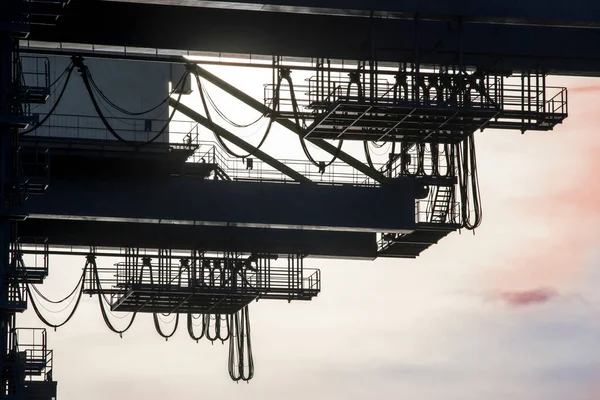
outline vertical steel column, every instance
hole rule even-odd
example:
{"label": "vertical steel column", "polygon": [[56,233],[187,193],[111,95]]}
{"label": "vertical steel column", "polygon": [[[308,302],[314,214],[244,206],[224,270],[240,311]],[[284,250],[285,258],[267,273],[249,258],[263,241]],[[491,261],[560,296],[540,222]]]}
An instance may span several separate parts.
{"label": "vertical steel column", "polygon": [[12,7],[8,4],[18,6],[20,2],[11,2],[2,7],[0,14],[0,25],[5,29],[0,31],[0,353],[0,398],[14,393],[18,383],[11,359],[10,336],[14,330],[15,318],[15,312],[11,307],[9,295],[9,281],[10,267],[9,256],[11,237],[10,206],[12,190],[11,183],[15,180],[13,164],[14,143],[16,136],[16,129],[13,124],[15,105],[13,99],[13,64],[16,41],[10,31],[11,24],[15,22],[13,15],[16,7]]}

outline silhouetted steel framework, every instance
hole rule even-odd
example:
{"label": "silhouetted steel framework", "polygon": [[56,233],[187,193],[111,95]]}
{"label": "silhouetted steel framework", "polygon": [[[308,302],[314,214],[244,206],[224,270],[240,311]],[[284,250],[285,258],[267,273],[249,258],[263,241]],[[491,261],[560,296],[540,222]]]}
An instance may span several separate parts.
{"label": "silhouetted steel framework", "polygon": [[[41,320],[52,328],[64,325],[73,316],[83,293],[97,295],[102,317],[111,331],[121,334],[131,327],[138,312],[152,313],[157,332],[167,340],[177,330],[180,314],[185,314],[188,333],[193,340],[229,341],[229,374],[234,381],[251,379],[254,373],[248,305],[258,299],[310,300],[320,293],[320,272],[303,268],[307,255],[364,259],[383,257],[413,258],[453,231],[478,227],[482,219],[474,135],[485,128],[547,131],[563,121],[568,115],[566,88],[549,88],[545,78],[554,72],[596,76],[600,70],[600,56],[592,51],[599,41],[600,11],[592,0],[577,10],[557,2],[540,5],[504,0],[495,4],[445,2],[422,9],[418,2],[357,1],[351,10],[343,0],[289,0],[185,2],[175,7],[162,0],[4,0],[0,5],[0,198],[3,210],[0,222],[0,337],[2,386],[0,397],[50,399],[56,395],[56,383],[52,381],[52,352],[47,350],[45,330],[18,331],[14,315],[26,309],[29,299]],[[102,109],[111,108],[134,126],[144,125],[143,115],[120,108],[102,92],[85,60],[91,56],[184,64],[186,70],[165,101],[174,109],[158,129],[123,132]],[[226,117],[207,90],[208,81],[269,119],[262,141],[255,147],[218,124],[213,115],[235,127],[246,127]],[[79,284],[63,300],[50,300],[36,288],[48,274],[49,256],[65,254],[86,258]],[[265,86],[264,101],[258,101],[200,66],[204,62],[272,68],[273,81]],[[307,161],[279,160],[260,149],[276,123],[296,134]],[[71,80],[81,79],[98,117],[59,115],[54,112]],[[28,105],[45,103],[51,93],[48,60],[43,54],[72,55],[72,62],[61,77],[63,86],[49,113],[35,120]],[[64,139],[35,136],[41,127],[105,132],[107,140]],[[182,143],[160,143],[156,141],[174,122],[175,109],[191,120]],[[43,316],[42,303],[76,302],[66,319],[57,324]],[[192,62],[172,50],[237,53],[233,60]],[[181,103],[187,77],[195,81],[202,110],[195,110]],[[343,150],[345,141],[363,142],[365,163]],[[124,329],[116,328],[109,315],[129,311],[131,317]],[[370,151],[390,144],[384,164],[375,164]],[[100,269],[95,260],[105,256],[124,259],[112,268]],[[198,140],[198,125],[214,133],[215,143]],[[308,142],[332,156],[324,161],[312,157]],[[314,74],[300,85],[293,78],[296,70]],[[29,265],[23,260],[29,255],[39,256],[40,263]],[[164,317],[170,315],[172,328],[166,332]],[[239,155],[228,142],[245,152]]]}

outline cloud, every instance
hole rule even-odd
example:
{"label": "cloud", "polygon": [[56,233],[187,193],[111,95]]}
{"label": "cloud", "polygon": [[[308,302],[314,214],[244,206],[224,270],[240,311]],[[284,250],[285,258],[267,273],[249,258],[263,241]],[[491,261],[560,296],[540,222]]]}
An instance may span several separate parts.
{"label": "cloud", "polygon": [[586,86],[573,87],[568,89],[570,94],[571,93],[596,93],[600,92],[600,86],[596,85],[584,85]]}
{"label": "cloud", "polygon": [[506,291],[497,293],[494,297],[504,302],[511,307],[520,307],[546,303],[558,296],[558,292],[556,290],[549,288],[538,288],[538,289],[519,291]]}
{"label": "cloud", "polygon": [[600,232],[600,180],[597,175],[600,168],[600,144],[594,128],[600,123],[600,114],[592,112],[586,107],[594,102],[598,86],[587,85],[575,89],[569,99],[572,115],[557,130],[535,138],[537,150],[526,153],[529,161],[543,166],[536,175],[527,176],[535,189],[512,205],[512,212],[519,217],[518,223],[511,235],[522,242],[504,250],[505,256],[494,260],[495,266],[484,278],[483,284],[500,291],[516,291],[539,287],[554,287],[562,291],[579,289],[583,281],[583,277],[589,267],[591,253],[596,249]]}

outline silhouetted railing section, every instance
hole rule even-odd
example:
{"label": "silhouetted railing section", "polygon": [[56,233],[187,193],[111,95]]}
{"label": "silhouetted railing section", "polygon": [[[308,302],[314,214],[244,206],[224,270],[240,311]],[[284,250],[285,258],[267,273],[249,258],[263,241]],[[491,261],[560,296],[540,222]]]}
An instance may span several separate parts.
{"label": "silhouetted railing section", "polygon": [[[57,114],[52,114],[44,124],[27,135],[29,136],[105,140],[116,140],[104,123],[100,117],[87,115]],[[121,136],[128,141],[146,142],[158,134],[169,121],[165,119],[126,118],[106,116],[107,123]],[[168,141],[170,129],[173,124],[172,122],[165,130],[162,137],[157,140],[160,142]],[[186,131],[176,131],[172,133],[186,134]]]}
{"label": "silhouetted railing section", "polygon": [[[161,292],[162,297],[168,292],[176,294],[180,292],[211,295],[219,294],[223,295],[292,300],[305,300],[317,295],[320,290],[320,270],[303,268],[303,256],[289,255],[286,262],[279,262],[267,256],[254,255],[243,257],[223,256],[188,258],[176,262],[170,255],[149,257],[133,257],[127,254],[126,261],[117,263],[113,268],[98,268],[102,291],[111,294],[111,304],[116,304],[131,291]],[[86,281],[86,291],[97,291],[98,287],[90,277]]]}
{"label": "silhouetted railing section", "polygon": [[[478,120],[483,118],[480,124],[466,123],[463,129],[469,131],[486,127],[527,130],[531,129],[546,130],[563,120],[567,113],[566,89],[547,86],[545,73],[537,72],[526,72],[516,75],[479,70],[461,70],[455,67],[409,68],[397,71],[364,68],[353,73],[334,73],[315,65],[316,75],[308,79],[306,84],[296,85],[293,96],[288,85],[282,85],[279,90],[279,109],[276,116],[280,118],[297,118],[309,126],[311,121],[329,120],[344,132],[344,119],[356,112],[356,118],[364,120],[357,127],[365,127],[379,131],[382,125],[393,120],[394,115],[406,122],[415,122],[399,110],[420,109],[413,114],[422,120],[426,116],[430,121],[445,116],[450,109],[460,114],[451,116]],[[265,104],[273,104],[277,85],[265,85]],[[437,130],[450,129],[443,123]],[[364,119],[371,121],[373,126],[366,126]],[[297,108],[293,107],[292,97],[296,98]],[[452,126],[451,130],[457,131],[458,127]],[[431,125],[422,129],[431,130]],[[402,127],[392,124],[394,129]],[[317,127],[313,126],[309,133]]]}

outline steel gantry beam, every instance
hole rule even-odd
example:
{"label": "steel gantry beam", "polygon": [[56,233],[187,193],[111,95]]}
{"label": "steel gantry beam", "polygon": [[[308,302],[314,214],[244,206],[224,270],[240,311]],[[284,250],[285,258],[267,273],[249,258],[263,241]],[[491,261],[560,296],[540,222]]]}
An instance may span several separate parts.
{"label": "steel gantry beam", "polygon": [[[344,60],[365,60],[374,56],[380,62],[413,62],[418,48],[419,63],[442,65],[463,63],[468,66],[516,71],[541,70],[554,74],[569,74],[597,77],[600,73],[600,55],[593,51],[600,42],[600,14],[596,0],[579,0],[576,6],[558,1],[532,0],[526,4],[516,0],[481,2],[472,0],[424,1],[407,0],[403,1],[379,0],[375,2],[364,0],[349,1],[285,0],[236,2],[188,0],[159,0],[149,3],[89,0],[73,0],[55,27],[36,26],[28,39],[34,41],[134,48],[167,49],[219,57],[237,54],[254,60],[276,56],[300,58],[307,62],[316,57]],[[327,5],[342,11],[328,12]],[[205,7],[185,7],[186,3]]]}
{"label": "steel gantry beam", "polygon": [[[189,67],[191,72],[200,76],[226,92],[264,115],[268,114],[272,115],[275,111],[247,94],[196,64],[191,64]],[[309,137],[308,141],[323,150],[341,160],[370,178],[380,183],[387,182],[388,179],[382,174],[350,155],[340,150],[335,146],[321,139],[310,139]],[[277,119],[276,121],[284,127],[301,137],[305,136],[304,130],[294,122],[288,119]]]}
{"label": "steel gantry beam", "polygon": [[412,19],[418,14],[423,20],[442,21],[451,21],[458,15],[464,16],[465,22],[545,26],[581,27],[583,28],[600,27],[600,4],[594,0],[579,0],[577,8],[565,1],[530,0],[523,2],[519,0],[490,0],[483,2],[476,0],[418,1],[410,0],[293,0],[218,0],[214,1],[180,0],[176,1],[170,0],[101,0],[115,2],[140,3],[156,5],[174,5],[190,7],[198,7],[261,12],[322,15],[332,16],[395,19]]}

